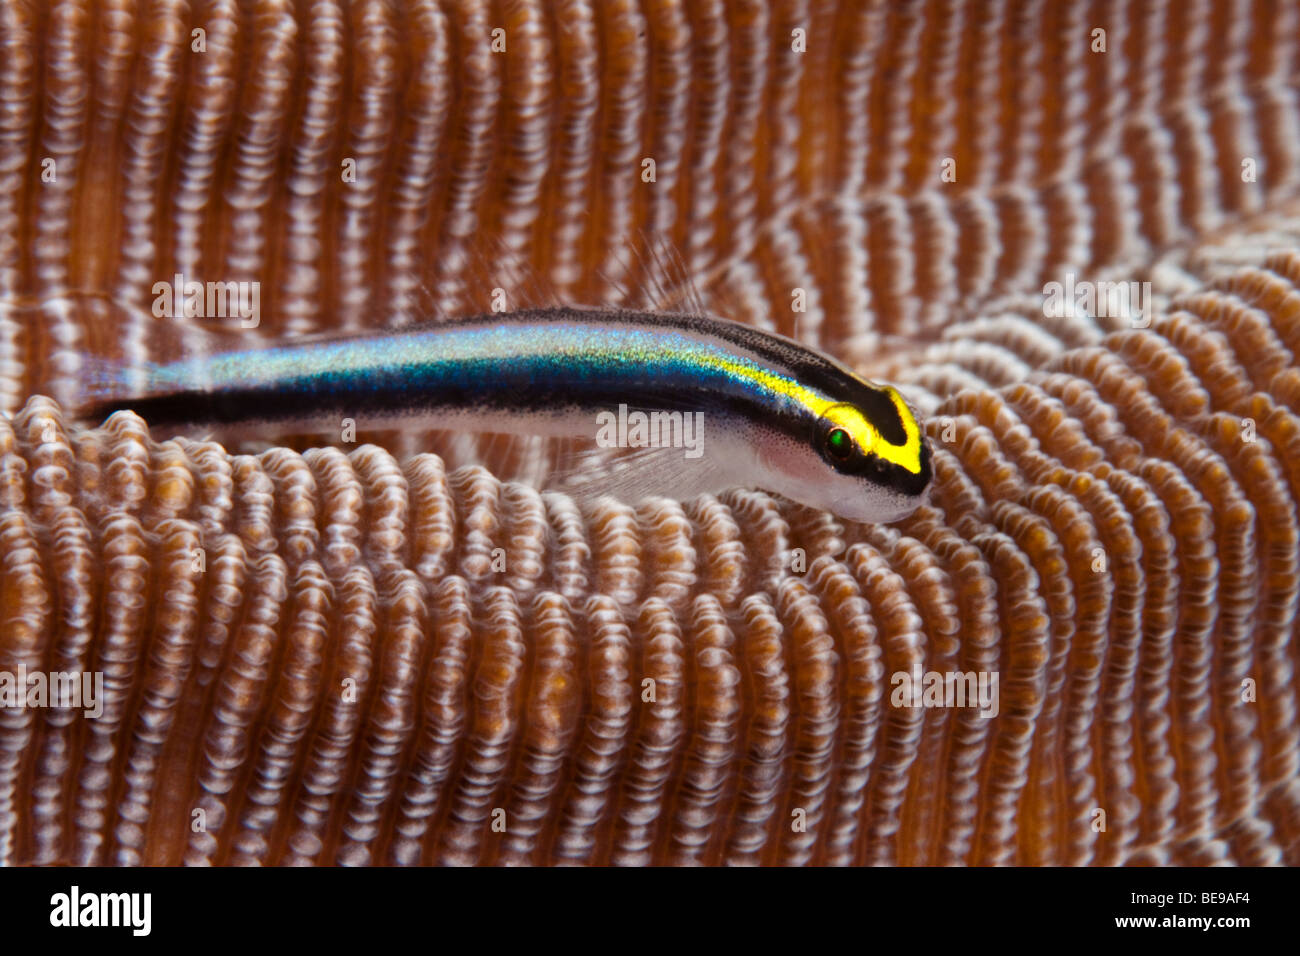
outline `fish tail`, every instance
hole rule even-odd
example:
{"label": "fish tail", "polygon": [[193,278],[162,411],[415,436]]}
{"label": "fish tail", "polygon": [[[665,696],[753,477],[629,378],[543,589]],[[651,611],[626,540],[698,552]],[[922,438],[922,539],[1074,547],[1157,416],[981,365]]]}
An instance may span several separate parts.
{"label": "fish tail", "polygon": [[129,362],[118,357],[81,353],[78,357],[80,365],[77,375],[77,386],[71,397],[72,410],[77,417],[89,423],[97,424],[114,412],[130,406],[134,400],[155,392],[157,388],[159,363],[137,360]]}
{"label": "fish tail", "polygon": [[164,390],[166,382],[159,372],[175,361],[203,354],[210,346],[206,337],[176,321],[156,319],[144,311],[99,292],[71,291],[56,294],[0,297],[0,412],[14,413],[33,395],[45,395],[55,400],[72,417],[90,424],[99,424],[110,412],[132,406],[133,400]]}

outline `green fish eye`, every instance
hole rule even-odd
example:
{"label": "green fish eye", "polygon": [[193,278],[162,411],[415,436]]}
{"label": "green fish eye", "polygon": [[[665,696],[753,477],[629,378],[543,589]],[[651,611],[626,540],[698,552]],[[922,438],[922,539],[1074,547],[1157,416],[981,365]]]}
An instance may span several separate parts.
{"label": "green fish eye", "polygon": [[831,456],[840,461],[846,461],[852,455],[852,442],[847,432],[842,428],[834,428],[827,434],[827,447]]}

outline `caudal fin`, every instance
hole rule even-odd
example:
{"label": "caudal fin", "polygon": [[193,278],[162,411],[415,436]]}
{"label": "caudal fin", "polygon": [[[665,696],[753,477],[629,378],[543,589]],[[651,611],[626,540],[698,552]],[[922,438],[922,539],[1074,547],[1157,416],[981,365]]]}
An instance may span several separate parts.
{"label": "caudal fin", "polygon": [[157,390],[158,370],[167,363],[213,350],[211,337],[176,319],[154,317],[148,310],[124,305],[103,293],[71,292],[59,295],[0,298],[0,411],[13,414],[33,395],[46,395],[58,402],[69,416],[96,425],[116,409],[130,407],[132,402]]}

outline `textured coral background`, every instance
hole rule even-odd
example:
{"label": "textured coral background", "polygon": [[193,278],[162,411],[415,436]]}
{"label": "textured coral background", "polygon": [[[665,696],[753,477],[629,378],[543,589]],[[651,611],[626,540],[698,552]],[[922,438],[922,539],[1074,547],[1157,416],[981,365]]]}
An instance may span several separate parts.
{"label": "textured coral background", "polygon": [[[68,710],[0,710],[0,862],[1300,863],[1300,730],[1296,716],[1297,501],[1300,497],[1300,13],[1287,2],[615,2],[15,3],[0,3],[0,409],[0,649],[0,669],[103,670],[110,700],[97,721]],[[939,473],[932,505],[896,527],[850,526],[754,492],[579,513],[568,499],[456,464],[476,448],[399,434],[369,445],[237,454],[213,442],[152,443],[145,423],[126,413],[88,431],[51,401],[74,397],[86,355],[146,359],[192,329],[149,314],[154,281],[260,280],[263,322],[241,345],[330,328],[362,329],[469,311],[508,260],[556,299],[618,302],[645,279],[623,251],[645,234],[668,236],[711,308],[826,349],[867,373],[903,383],[926,415]],[[1001,714],[890,706],[890,674],[913,669],[999,671]],[[1045,318],[1042,286],[1066,275],[1152,283],[1151,327],[1083,314]],[[793,288],[807,290],[808,312],[791,311]]]}

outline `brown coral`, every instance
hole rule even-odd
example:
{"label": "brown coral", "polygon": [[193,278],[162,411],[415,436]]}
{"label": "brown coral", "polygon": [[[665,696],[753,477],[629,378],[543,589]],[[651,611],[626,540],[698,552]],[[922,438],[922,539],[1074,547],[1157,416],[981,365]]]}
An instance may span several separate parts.
{"label": "brown coral", "polygon": [[[0,428],[0,671],[102,671],[107,695],[99,718],[70,708],[0,709],[0,861],[432,864],[436,862],[1057,863],[1300,863],[1295,633],[1300,533],[1300,147],[1296,12],[1287,5],[923,4],[450,2],[404,5],[161,3],[147,14],[109,3],[0,8],[0,404],[14,414]],[[410,435],[363,446],[235,454],[212,442],[157,443],[131,414],[86,431],[48,399],[74,395],[82,353],[147,357],[169,337],[149,311],[152,283],[173,276],[261,281],[265,321],[250,337],[400,323],[421,307],[463,312],[496,277],[480,250],[504,249],[564,298],[607,301],[646,278],[616,250],[639,229],[670,236],[713,307],[836,352],[869,373],[903,381],[926,412],[938,475],[932,505],[895,528],[854,526],[744,490],[687,503],[652,501],[580,514],[571,501],[426,452]],[[1043,285],[1072,273],[1080,280],[1150,280],[1155,303],[1143,318],[1043,311]],[[896,676],[918,672],[998,674],[1000,712],[895,705]]]}

